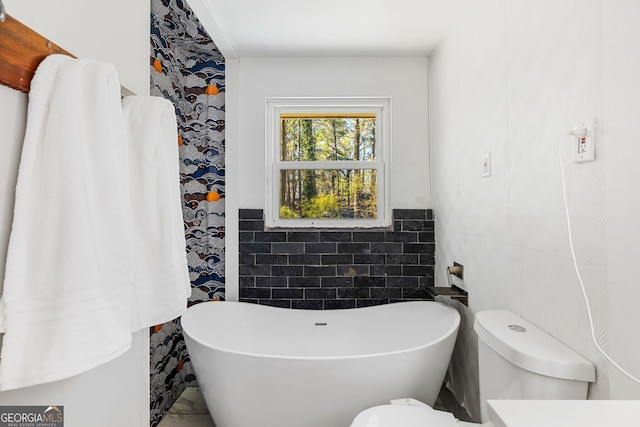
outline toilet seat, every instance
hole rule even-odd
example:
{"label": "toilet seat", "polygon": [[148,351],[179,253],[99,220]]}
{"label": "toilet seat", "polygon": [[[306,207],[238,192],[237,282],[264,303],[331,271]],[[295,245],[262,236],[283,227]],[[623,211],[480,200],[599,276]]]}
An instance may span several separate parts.
{"label": "toilet seat", "polygon": [[403,404],[390,404],[373,407],[361,412],[354,420],[350,427],[452,427],[471,426],[472,424],[458,422],[452,414],[447,412],[435,410],[428,406],[418,406]]}

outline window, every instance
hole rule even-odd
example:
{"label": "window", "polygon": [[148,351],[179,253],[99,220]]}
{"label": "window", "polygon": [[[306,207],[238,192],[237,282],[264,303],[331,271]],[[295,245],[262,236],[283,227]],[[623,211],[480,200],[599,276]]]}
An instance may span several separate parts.
{"label": "window", "polygon": [[390,141],[390,98],[268,98],[266,102],[267,114],[267,196],[266,227],[378,227],[390,225],[390,210],[388,204],[388,156]]}

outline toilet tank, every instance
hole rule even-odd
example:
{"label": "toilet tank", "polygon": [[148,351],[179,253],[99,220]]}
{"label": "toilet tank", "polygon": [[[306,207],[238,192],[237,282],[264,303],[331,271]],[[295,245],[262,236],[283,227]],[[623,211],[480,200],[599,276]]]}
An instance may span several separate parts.
{"label": "toilet tank", "polygon": [[537,327],[509,311],[497,310],[477,313],[474,325],[474,329],[478,335],[479,381],[482,423],[488,421],[486,401],[492,399],[516,399],[557,400],[562,399],[581,400],[587,397],[588,383],[595,381],[595,367],[591,362]]}

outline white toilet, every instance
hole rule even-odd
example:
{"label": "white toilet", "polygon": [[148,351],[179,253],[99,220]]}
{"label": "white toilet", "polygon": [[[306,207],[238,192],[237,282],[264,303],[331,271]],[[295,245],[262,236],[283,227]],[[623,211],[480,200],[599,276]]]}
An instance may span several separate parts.
{"label": "white toilet", "polygon": [[[477,313],[473,329],[478,333],[479,377],[481,408],[481,421],[490,426],[486,401],[493,399],[545,399],[560,400],[564,399],[577,400],[586,399],[589,382],[595,381],[595,368],[592,363],[532,324],[508,311],[486,311]],[[458,421],[450,413],[439,411],[412,399],[400,399],[389,404],[370,408],[357,415],[350,427],[440,427],[479,426],[477,424]]]}

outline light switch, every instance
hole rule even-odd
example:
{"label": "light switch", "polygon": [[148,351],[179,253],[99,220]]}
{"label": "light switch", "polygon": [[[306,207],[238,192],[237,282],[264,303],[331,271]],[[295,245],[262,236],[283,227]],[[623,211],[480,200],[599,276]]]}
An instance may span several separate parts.
{"label": "light switch", "polygon": [[483,177],[487,177],[491,176],[491,158],[490,153],[487,153],[483,155],[482,162],[482,175]]}

